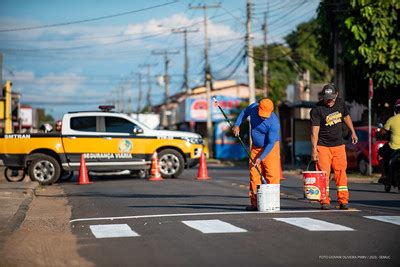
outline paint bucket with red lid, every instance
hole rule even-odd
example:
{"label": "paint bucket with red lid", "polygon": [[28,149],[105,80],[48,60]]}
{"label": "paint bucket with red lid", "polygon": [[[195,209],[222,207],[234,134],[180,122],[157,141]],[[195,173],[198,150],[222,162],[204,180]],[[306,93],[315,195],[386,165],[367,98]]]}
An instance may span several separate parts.
{"label": "paint bucket with red lid", "polygon": [[326,171],[310,171],[308,170],[310,165],[311,164],[309,164],[306,171],[303,172],[304,188],[304,194],[307,199],[311,200],[315,200],[317,201],[325,199],[327,197],[326,193],[327,185]]}

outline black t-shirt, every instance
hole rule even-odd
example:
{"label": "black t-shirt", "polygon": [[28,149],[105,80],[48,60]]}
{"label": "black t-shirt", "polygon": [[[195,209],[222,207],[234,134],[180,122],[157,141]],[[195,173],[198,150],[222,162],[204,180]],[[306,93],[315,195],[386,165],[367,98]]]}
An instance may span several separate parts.
{"label": "black t-shirt", "polygon": [[323,101],[318,102],[316,107],[313,108],[310,113],[311,121],[311,126],[320,126],[320,129],[318,139],[318,145],[331,147],[334,146],[338,146],[343,144],[343,126],[344,122],[343,118],[350,114],[349,113],[342,98],[337,98],[333,107],[327,107]]}

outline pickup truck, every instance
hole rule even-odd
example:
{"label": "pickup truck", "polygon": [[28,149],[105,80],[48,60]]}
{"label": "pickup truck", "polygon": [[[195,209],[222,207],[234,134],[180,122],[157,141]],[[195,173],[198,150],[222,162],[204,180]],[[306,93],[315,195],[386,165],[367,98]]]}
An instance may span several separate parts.
{"label": "pickup truck", "polygon": [[203,148],[203,140],[201,136],[195,133],[178,131],[156,130],[151,129],[125,114],[107,111],[83,112],[71,112],[63,116],[61,132],[13,134],[0,134],[0,158],[8,170],[21,170],[28,173],[31,179],[45,185],[55,183],[63,175],[70,172],[79,170],[81,157],[83,153],[88,171],[100,173],[137,172],[147,173],[151,166],[151,158],[154,152],[158,153],[161,170],[161,175],[165,178],[178,177],[185,167],[191,167],[197,164]]}

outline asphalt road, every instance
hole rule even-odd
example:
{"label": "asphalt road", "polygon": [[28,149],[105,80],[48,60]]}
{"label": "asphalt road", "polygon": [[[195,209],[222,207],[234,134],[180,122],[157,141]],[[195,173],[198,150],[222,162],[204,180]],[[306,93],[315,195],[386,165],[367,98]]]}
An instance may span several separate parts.
{"label": "asphalt road", "polygon": [[[318,203],[312,203],[303,199],[302,182],[298,175],[287,175],[281,186],[281,212],[271,213],[245,212],[244,208],[249,202],[247,195],[248,172],[243,168],[208,168],[212,180],[202,181],[196,180],[196,169],[185,171],[179,179],[170,179],[157,182],[122,177],[95,178],[92,184],[78,186],[75,181],[62,183],[72,209],[71,227],[78,238],[80,247],[78,254],[99,266],[125,265],[136,266],[328,266],[400,266],[400,247],[398,243],[400,236],[400,193],[384,193],[382,185],[353,183],[349,184],[351,210],[345,211],[337,210],[333,201],[331,211],[320,211]],[[394,223],[378,221],[388,219],[397,219]],[[335,199],[336,191],[331,189],[331,196]]]}

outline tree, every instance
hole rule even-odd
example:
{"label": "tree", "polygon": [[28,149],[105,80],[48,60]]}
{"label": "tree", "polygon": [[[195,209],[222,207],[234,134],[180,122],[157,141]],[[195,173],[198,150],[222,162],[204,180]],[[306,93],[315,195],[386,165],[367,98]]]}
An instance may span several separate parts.
{"label": "tree", "polygon": [[[297,73],[293,69],[293,68],[287,60],[286,55],[290,54],[290,48],[280,44],[272,44],[268,46],[268,50],[269,60],[268,64],[269,68],[268,79],[268,89],[269,87],[268,97],[276,104],[285,96],[285,92],[287,85],[296,81]],[[263,46],[259,47],[255,47],[254,51],[256,68],[255,66],[255,75],[256,85],[259,89],[263,87],[262,68],[263,65],[262,60],[263,51],[264,47]]]}
{"label": "tree", "polygon": [[38,123],[37,127],[39,127],[44,123],[50,123],[53,127],[55,121],[52,115],[46,113],[45,109],[37,109],[38,119]]}
{"label": "tree", "polygon": [[318,41],[319,26],[317,20],[313,19],[311,21],[298,25],[297,29],[284,38],[291,49],[291,56],[296,62],[302,70],[310,70],[311,81],[318,83],[325,83],[330,81],[333,74],[328,65],[328,58],[323,54],[321,52]]}
{"label": "tree", "polygon": [[[287,45],[274,43],[268,46],[269,64],[268,86],[269,90],[269,97],[273,100],[275,104],[285,96],[285,91],[287,86],[296,82],[300,73],[306,70],[310,70],[311,82],[329,82],[332,77],[332,72],[328,65],[328,57],[321,52],[318,41],[319,29],[317,21],[314,19],[310,21],[299,25],[295,30],[283,38],[286,40]],[[255,47],[255,59],[256,67],[255,71],[256,75],[256,87],[263,87],[262,70],[263,46]]]}
{"label": "tree", "polygon": [[[400,10],[400,0],[355,0],[345,1],[325,0],[320,3],[318,11],[318,18],[321,28],[321,36],[319,42],[325,55],[329,56],[332,64],[333,50],[333,45],[332,34],[338,34],[343,46],[343,52],[340,56],[344,59],[347,72],[352,74],[350,79],[346,79],[346,88],[349,82],[353,87],[362,86],[366,88],[368,78],[372,77],[376,86],[374,88],[383,89],[387,89],[394,88],[400,85],[400,33],[398,29],[400,28],[399,14]],[[355,98],[358,90],[352,90],[353,96]]]}

